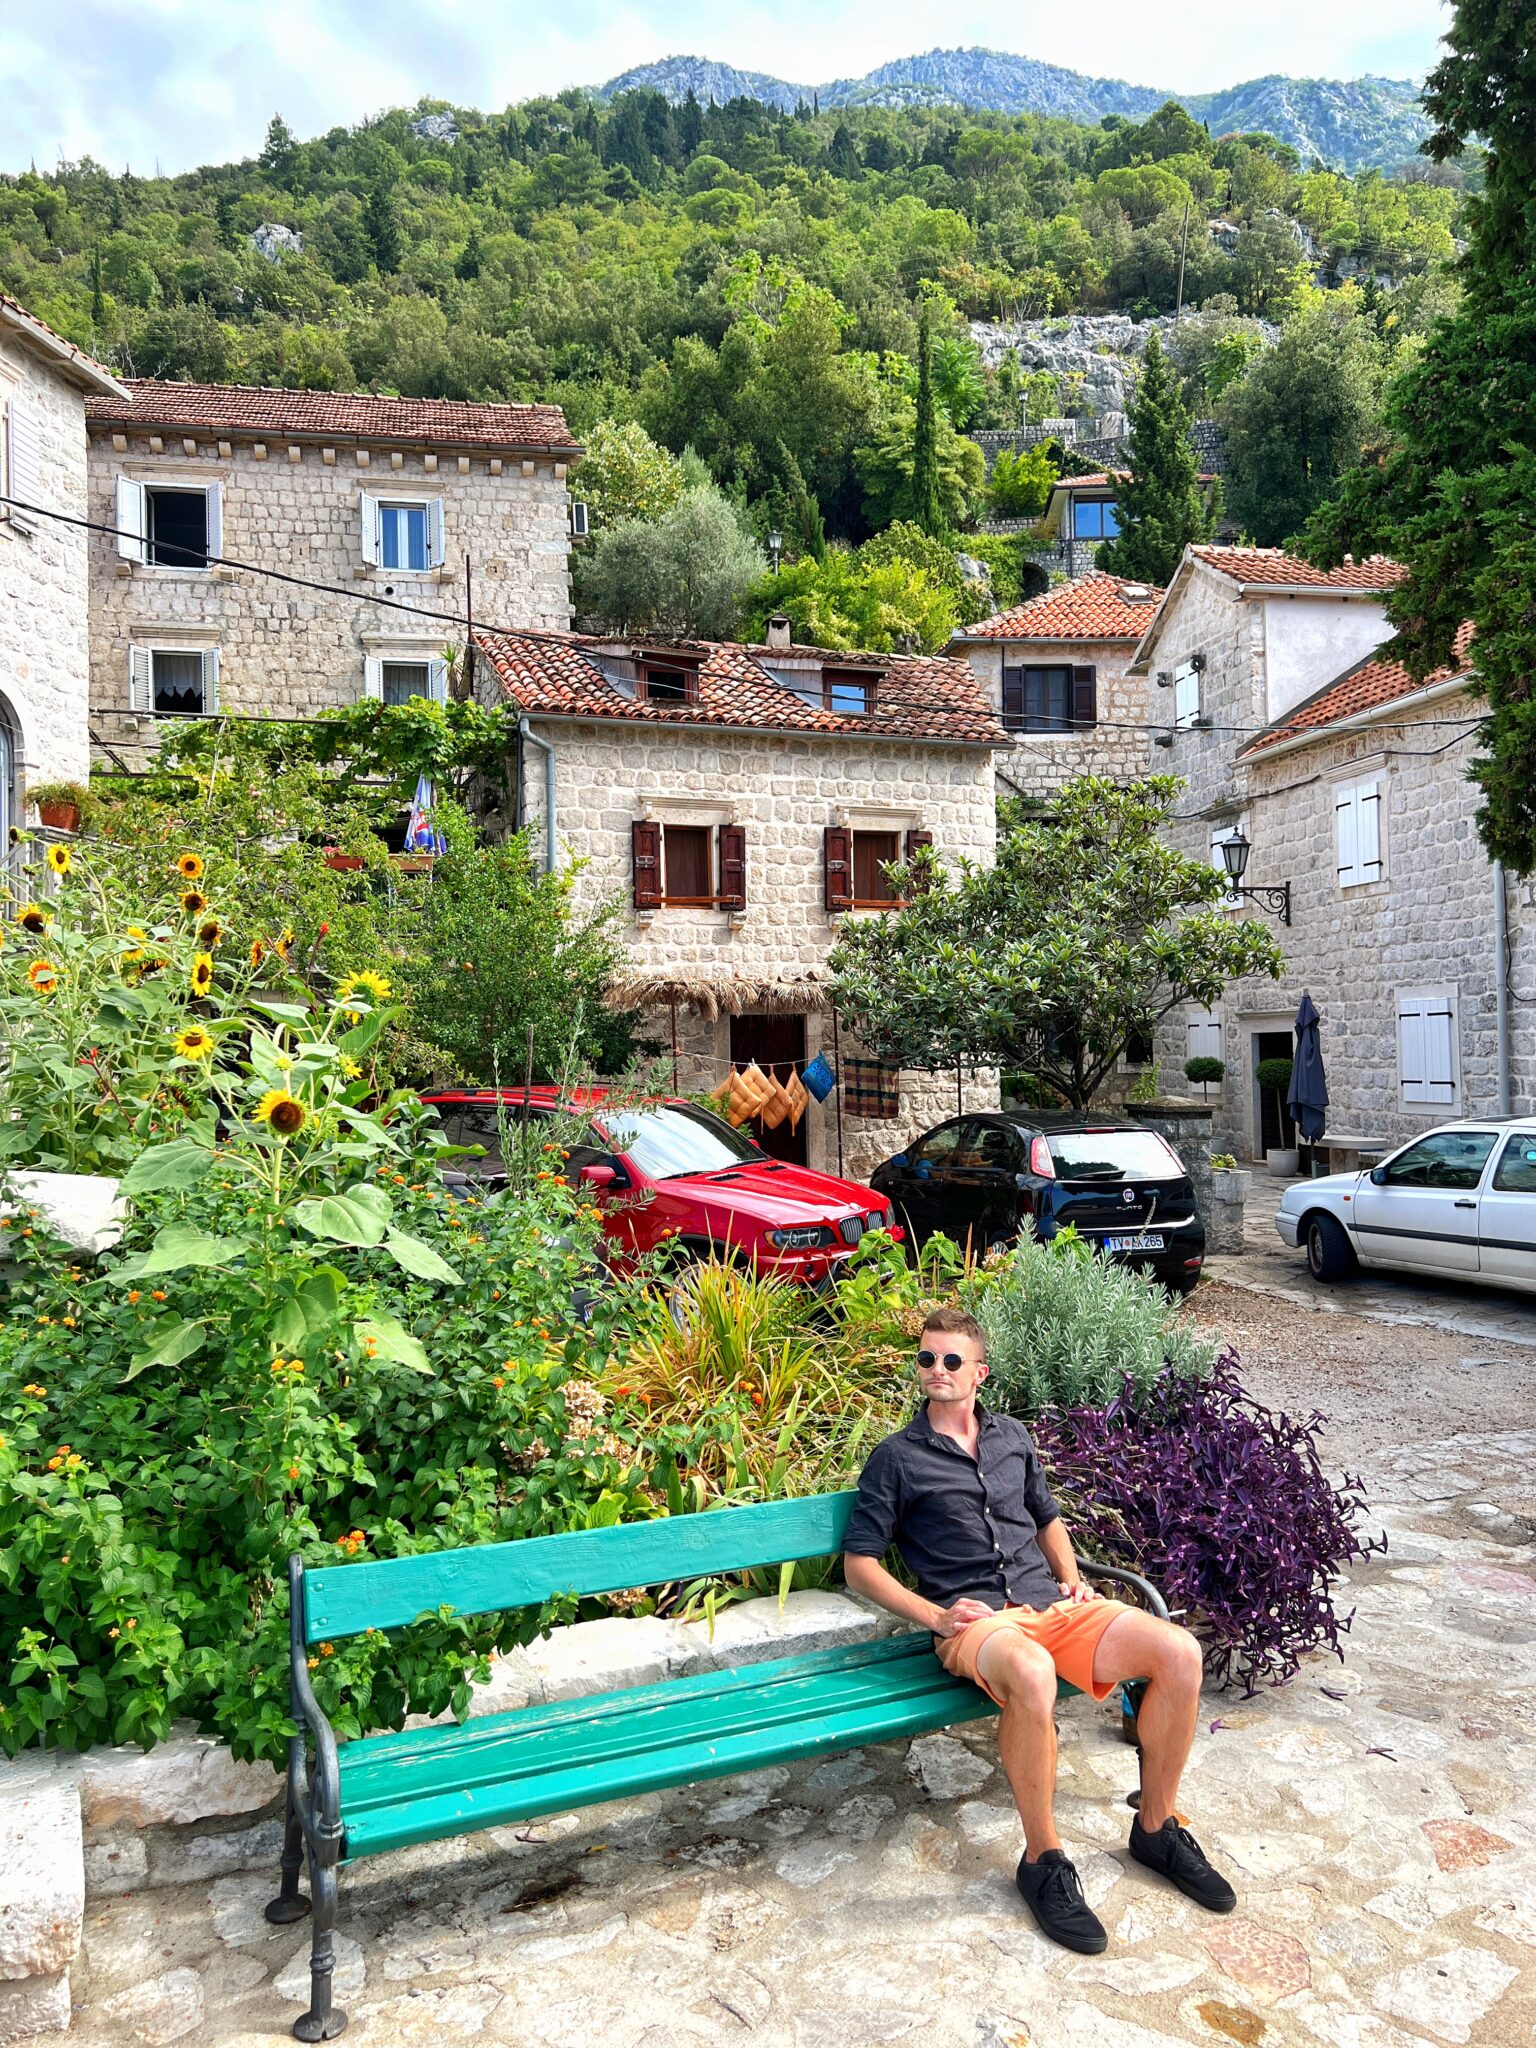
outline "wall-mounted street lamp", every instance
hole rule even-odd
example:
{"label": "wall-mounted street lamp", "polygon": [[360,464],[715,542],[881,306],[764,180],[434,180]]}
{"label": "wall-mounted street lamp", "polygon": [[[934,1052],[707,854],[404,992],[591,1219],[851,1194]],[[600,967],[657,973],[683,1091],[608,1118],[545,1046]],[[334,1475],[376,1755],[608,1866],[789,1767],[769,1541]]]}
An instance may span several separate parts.
{"label": "wall-mounted street lamp", "polygon": [[783,543],[782,534],[775,529],[767,535],[767,544],[772,556],[773,572],[776,577],[780,570],[780,559]]}
{"label": "wall-mounted street lamp", "polygon": [[1278,916],[1288,928],[1291,924],[1291,886],[1289,882],[1279,885],[1256,888],[1244,888],[1242,882],[1251,850],[1250,845],[1240,828],[1234,828],[1232,833],[1219,841],[1223,863],[1229,880],[1231,895],[1253,900],[1270,913]]}

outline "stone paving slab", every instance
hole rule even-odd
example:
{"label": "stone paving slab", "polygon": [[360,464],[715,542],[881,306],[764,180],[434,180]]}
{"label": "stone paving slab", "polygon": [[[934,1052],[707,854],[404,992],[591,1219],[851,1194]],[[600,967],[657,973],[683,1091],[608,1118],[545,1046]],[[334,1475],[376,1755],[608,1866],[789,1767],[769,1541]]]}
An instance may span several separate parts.
{"label": "stone paving slab", "polygon": [[[1183,1803],[1193,1826],[1240,1889],[1231,1918],[1206,1917],[1125,1856],[1134,1756],[1118,1739],[1115,1707],[1063,1706],[1060,1821],[1090,1898],[1111,1932],[1106,1955],[1081,1959],[1042,1940],[1011,1884],[1020,1844],[990,1721],[823,1761],[786,1766],[368,1861],[343,1875],[339,1954],[349,2035],[373,2048],[465,2042],[539,2048],[669,2048],[694,2042],[760,2048],[855,2048],[909,2040],[926,2048],[1424,2048],[1536,2044],[1536,1547],[1528,1541],[1536,1436],[1505,1431],[1381,1451],[1367,1480],[1373,1515],[1391,1547],[1350,1573],[1342,1596],[1357,1612],[1344,1661],[1311,1659],[1291,1686],[1252,1698],[1209,1695]],[[287,2035],[308,1946],[304,1928],[272,1929],[261,1916],[273,1878],[241,1872],[90,1900],[72,1986],[79,2048],[193,2039],[216,2048],[266,2048]]]}

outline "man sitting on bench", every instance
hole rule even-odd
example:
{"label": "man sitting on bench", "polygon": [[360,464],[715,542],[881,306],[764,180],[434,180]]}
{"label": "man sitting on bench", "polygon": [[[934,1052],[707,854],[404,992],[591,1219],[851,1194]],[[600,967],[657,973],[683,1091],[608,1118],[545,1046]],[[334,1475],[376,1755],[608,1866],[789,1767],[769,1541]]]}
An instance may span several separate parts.
{"label": "man sitting on bench", "polygon": [[[984,1334],[974,1318],[956,1309],[933,1313],[921,1336],[916,1365],[924,1402],[912,1424],[878,1444],[863,1470],[843,1552],[847,1585],[899,1617],[934,1631],[936,1653],[947,1671],[973,1681],[1000,1707],[999,1750],[1023,1824],[1025,1851],[1017,1870],[1017,1887],[1046,1936],[1087,1955],[1104,1950],[1108,1936],[1089,1906],[1052,1821],[1057,1747],[1054,1720],[1058,1677],[1101,1701],[1123,1680],[1149,1680],[1137,1722],[1142,1756],[1141,1804],[1130,1830],[1129,1854],[1209,1911],[1230,1912],[1236,1895],[1174,1813],[1177,1790],[1197,1724],[1202,1668],[1200,1647],[1189,1632],[1086,1587],[1030,1435],[1018,1420],[983,1409],[976,1397],[988,1374]],[[917,1593],[904,1586],[880,1562],[893,1543],[918,1582]]]}

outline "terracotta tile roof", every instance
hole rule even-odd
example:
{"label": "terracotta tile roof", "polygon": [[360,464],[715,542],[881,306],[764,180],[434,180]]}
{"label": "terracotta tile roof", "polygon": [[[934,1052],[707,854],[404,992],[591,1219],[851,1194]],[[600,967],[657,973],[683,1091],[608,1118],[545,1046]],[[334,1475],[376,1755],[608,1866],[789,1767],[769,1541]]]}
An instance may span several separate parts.
{"label": "terracotta tile roof", "polygon": [[1383,556],[1372,556],[1325,571],[1281,549],[1209,545],[1191,547],[1190,556],[1244,586],[1265,588],[1351,590],[1383,592],[1394,588],[1407,574],[1403,566]]}
{"label": "terracotta tile roof", "polygon": [[1284,742],[1292,741],[1391,704],[1397,700],[1471,672],[1469,656],[1474,629],[1470,620],[1457,631],[1453,663],[1417,679],[1387,652],[1379,651],[1355,665],[1304,702],[1282,720],[1261,733],[1241,751],[1248,758]]}
{"label": "terracotta tile roof", "polygon": [[559,406],[543,404],[491,404],[125,378],[129,399],[94,398],[87,409],[91,421],[235,434],[381,440],[514,450],[541,450],[573,456],[579,451]]}
{"label": "terracotta tile roof", "polygon": [[[1157,588],[1095,570],[960,631],[955,637],[958,642],[1027,640],[1093,641],[1098,640],[1138,641],[1149,625],[1163,593]],[[1142,592],[1139,600],[1126,599],[1125,591]]]}
{"label": "terracotta tile roof", "polygon": [[104,394],[120,391],[125,387],[110,371],[31,312],[9,294],[0,291],[0,323],[29,336],[65,372],[74,371],[75,381]]}
{"label": "terracotta tile roof", "polygon": [[[602,672],[595,655],[630,646],[660,649],[660,643],[555,633],[476,633],[476,645],[490,661],[507,699],[529,713],[568,718],[612,719],[655,725],[712,725],[743,730],[837,734],[893,740],[934,740],[960,745],[1005,746],[1009,741],[965,661],[944,656],[904,656],[835,652],[799,646],[788,649],[721,643],[681,643],[673,652],[700,657],[698,701],[685,704],[653,703],[628,696]],[[865,670],[875,678],[874,709],[867,718],[831,712],[810,704],[770,673],[771,668],[817,660],[840,671]]]}

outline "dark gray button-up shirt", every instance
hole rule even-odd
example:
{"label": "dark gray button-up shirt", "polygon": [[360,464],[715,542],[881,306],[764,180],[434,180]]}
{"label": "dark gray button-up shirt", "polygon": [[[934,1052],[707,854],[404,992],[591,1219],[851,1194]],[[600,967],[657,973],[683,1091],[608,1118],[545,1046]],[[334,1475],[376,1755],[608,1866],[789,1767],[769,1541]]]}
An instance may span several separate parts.
{"label": "dark gray button-up shirt", "polygon": [[977,1407],[980,1434],[974,1459],[952,1438],[931,1428],[925,1401],[912,1423],[877,1446],[864,1467],[843,1550],[880,1559],[894,1544],[926,1598],[945,1607],[964,1597],[978,1600],[997,1610],[1013,1603],[1043,1609],[1064,1597],[1038,1544],[1036,1532],[1060,1516],[1029,1432],[1018,1420]]}

